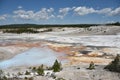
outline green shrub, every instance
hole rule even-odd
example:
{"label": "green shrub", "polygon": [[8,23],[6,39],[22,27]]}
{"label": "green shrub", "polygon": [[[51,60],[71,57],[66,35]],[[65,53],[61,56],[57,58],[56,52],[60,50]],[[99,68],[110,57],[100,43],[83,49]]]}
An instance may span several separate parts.
{"label": "green shrub", "polygon": [[90,70],[95,69],[95,67],[94,62],[91,62],[89,66],[89,68],[86,68]]}
{"label": "green shrub", "polygon": [[120,55],[117,55],[113,61],[104,68],[104,69],[108,69],[109,71],[120,72]]}
{"label": "green shrub", "polygon": [[0,75],[4,74],[3,73],[2,69],[1,71],[0,69]]}
{"label": "green shrub", "polygon": [[54,72],[59,72],[62,68],[61,67],[61,63],[59,63],[56,59],[52,67],[52,68]]}
{"label": "green shrub", "polygon": [[2,79],[3,75],[4,72],[1,70],[0,71],[0,80]]}
{"label": "green shrub", "polygon": [[26,71],[25,74],[26,75],[30,75],[30,72]]}
{"label": "green shrub", "polygon": [[44,71],[43,66],[42,64],[37,70],[38,75],[44,75]]}
{"label": "green shrub", "polygon": [[16,34],[25,33],[39,33],[39,31],[32,29],[25,28],[21,28],[19,29],[7,29],[2,32],[5,33],[18,33]]}
{"label": "green shrub", "polygon": [[4,75],[2,80],[8,80],[6,76],[5,77]]}
{"label": "green shrub", "polygon": [[34,67],[33,66],[32,71],[36,71],[36,67]]}
{"label": "green shrub", "polygon": [[22,73],[18,72],[18,75],[22,75]]}
{"label": "green shrub", "polygon": [[23,79],[27,80],[29,78],[26,77]]}

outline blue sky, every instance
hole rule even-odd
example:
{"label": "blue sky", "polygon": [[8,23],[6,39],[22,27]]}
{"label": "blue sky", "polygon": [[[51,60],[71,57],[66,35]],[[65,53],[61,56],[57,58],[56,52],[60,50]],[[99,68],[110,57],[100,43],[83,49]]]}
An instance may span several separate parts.
{"label": "blue sky", "polygon": [[21,24],[25,23],[38,24],[80,24],[89,23],[87,24],[94,23],[102,23],[113,22],[120,21],[120,0],[0,0],[0,25],[7,24]]}

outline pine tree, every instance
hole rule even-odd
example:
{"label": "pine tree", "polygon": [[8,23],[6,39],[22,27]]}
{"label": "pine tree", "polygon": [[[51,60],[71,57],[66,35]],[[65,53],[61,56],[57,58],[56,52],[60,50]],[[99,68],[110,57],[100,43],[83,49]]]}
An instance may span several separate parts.
{"label": "pine tree", "polygon": [[113,61],[108,65],[103,69],[108,69],[109,71],[120,72],[120,55],[117,55]]}
{"label": "pine tree", "polygon": [[61,69],[61,63],[59,63],[56,59],[52,67],[52,68],[54,72],[59,72]]}
{"label": "pine tree", "polygon": [[43,66],[42,64],[37,70],[37,73],[40,75],[44,75],[44,71]]}

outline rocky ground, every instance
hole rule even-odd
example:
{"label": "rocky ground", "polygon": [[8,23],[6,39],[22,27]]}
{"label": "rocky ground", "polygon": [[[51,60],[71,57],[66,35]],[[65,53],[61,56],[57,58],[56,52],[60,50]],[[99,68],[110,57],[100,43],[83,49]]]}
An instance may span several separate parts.
{"label": "rocky ground", "polygon": [[[48,32],[35,34],[24,34],[26,33],[20,34],[0,33],[0,61],[1,68],[6,74],[9,73],[16,76],[18,72],[24,72],[29,69],[29,67],[37,66],[46,61],[50,63],[49,61],[57,58],[58,60],[62,62],[63,66],[63,70],[54,74],[58,78],[63,78],[66,80],[119,80],[120,78],[120,73],[111,72],[103,69],[108,64],[114,59],[117,54],[120,54],[120,37],[119,33],[120,31],[120,27],[118,26],[93,26],[95,27],[85,28],[86,29],[80,28],[54,28],[52,32]],[[11,62],[12,60],[24,63],[25,62],[29,63],[31,59],[34,63],[36,63],[35,62],[40,64],[32,64],[33,65],[27,64],[19,64],[19,67],[16,62],[16,66],[14,65],[10,66],[6,68],[1,67],[2,65],[6,66],[10,64],[12,64],[15,62]],[[31,75],[27,77],[34,77],[34,80],[56,80],[49,76],[31,76]],[[95,69],[93,70],[89,70],[85,68],[88,68],[91,61],[95,62]],[[54,59],[44,55],[48,54],[55,55]],[[26,57],[27,58],[21,57],[23,53]],[[18,58],[23,58],[19,60],[16,59],[16,55]],[[42,59],[42,57],[47,57],[46,59]],[[32,60],[34,59],[38,60],[36,61]],[[25,75],[21,76],[25,78]],[[25,61],[28,60],[29,60],[29,62]],[[52,63],[50,64],[53,64],[53,60]],[[39,55],[35,56],[37,54]],[[32,54],[33,54],[35,55],[31,55]],[[31,57],[33,58],[28,58]],[[23,59],[25,60],[24,62]]]}

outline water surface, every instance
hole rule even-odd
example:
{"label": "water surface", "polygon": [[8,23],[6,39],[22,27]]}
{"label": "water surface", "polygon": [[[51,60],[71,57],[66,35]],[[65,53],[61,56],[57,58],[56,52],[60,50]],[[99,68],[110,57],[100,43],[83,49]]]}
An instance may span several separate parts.
{"label": "water surface", "polygon": [[11,59],[0,62],[0,68],[5,68],[17,66],[24,66],[33,65],[37,65],[42,64],[51,66],[57,58],[56,52],[55,52],[48,48],[33,48],[29,50],[17,55]]}

